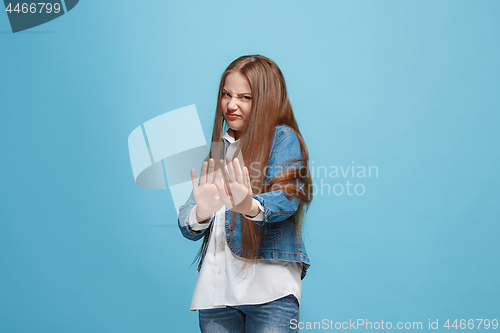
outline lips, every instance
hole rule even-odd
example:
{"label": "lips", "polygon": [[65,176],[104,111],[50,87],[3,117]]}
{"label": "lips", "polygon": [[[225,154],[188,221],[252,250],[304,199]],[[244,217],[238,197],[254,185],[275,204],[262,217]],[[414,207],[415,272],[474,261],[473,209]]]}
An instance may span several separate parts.
{"label": "lips", "polygon": [[240,117],[240,116],[234,113],[227,113],[226,116],[229,120],[234,120]]}

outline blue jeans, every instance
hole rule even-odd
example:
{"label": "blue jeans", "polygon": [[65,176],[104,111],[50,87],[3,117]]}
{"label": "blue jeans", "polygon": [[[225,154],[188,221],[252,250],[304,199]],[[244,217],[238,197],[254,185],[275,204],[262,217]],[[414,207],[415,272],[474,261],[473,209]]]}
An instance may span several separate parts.
{"label": "blue jeans", "polygon": [[224,308],[219,308],[199,310],[199,320],[200,328],[202,333],[272,333],[296,332],[297,330],[291,328],[291,320],[295,319],[295,324],[299,319],[299,305],[297,300],[294,295],[289,295],[274,301],[262,304],[252,305],[228,306]]}

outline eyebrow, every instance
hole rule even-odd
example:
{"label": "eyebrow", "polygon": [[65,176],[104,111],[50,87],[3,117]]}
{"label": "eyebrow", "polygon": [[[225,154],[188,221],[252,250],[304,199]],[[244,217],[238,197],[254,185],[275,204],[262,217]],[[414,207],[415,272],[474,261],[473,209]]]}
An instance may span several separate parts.
{"label": "eyebrow", "polygon": [[[251,95],[251,92],[245,92],[241,93],[235,93],[234,95],[238,96]],[[232,94],[232,93],[225,88],[223,88],[222,91],[227,93]]]}

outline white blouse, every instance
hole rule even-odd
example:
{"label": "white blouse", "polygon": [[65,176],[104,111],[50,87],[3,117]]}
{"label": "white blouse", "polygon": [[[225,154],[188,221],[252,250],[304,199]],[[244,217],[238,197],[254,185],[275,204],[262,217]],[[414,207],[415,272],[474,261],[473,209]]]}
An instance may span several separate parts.
{"label": "white blouse", "polygon": [[[291,262],[276,260],[259,259],[243,268],[246,260],[232,253],[227,243],[225,232],[225,213],[226,209],[224,205],[215,215],[214,224],[205,256],[197,280],[191,304],[191,311],[202,309],[249,304],[260,304],[268,302],[293,294],[300,304],[302,263]],[[199,223],[196,219],[196,205],[191,212],[188,223],[193,230],[203,230],[210,226],[210,223]],[[226,132],[223,137],[230,143],[227,154],[235,151],[238,142]],[[251,220],[262,221],[264,216],[264,208],[259,204],[261,212]]]}

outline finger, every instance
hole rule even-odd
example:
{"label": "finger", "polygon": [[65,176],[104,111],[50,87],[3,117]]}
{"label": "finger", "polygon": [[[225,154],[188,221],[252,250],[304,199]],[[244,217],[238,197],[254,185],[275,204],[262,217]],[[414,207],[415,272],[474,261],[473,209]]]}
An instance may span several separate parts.
{"label": "finger", "polygon": [[216,176],[214,184],[215,184],[219,194],[219,196],[224,205],[229,208],[232,208],[230,196],[227,194],[225,186],[221,183],[222,177],[221,172],[218,172]]}
{"label": "finger", "polygon": [[219,162],[219,170],[224,181],[224,185],[228,186],[227,185],[229,182],[229,180],[225,165],[222,159],[220,159]]}
{"label": "finger", "polygon": [[246,179],[245,183],[246,187],[249,191],[253,193],[252,187],[251,186],[251,182],[248,169],[249,168],[245,167],[243,169],[244,173],[245,181]]}
{"label": "finger", "polygon": [[208,163],[205,161],[204,160],[202,167],[200,178],[200,186],[207,184],[206,183],[206,176]]}
{"label": "finger", "polygon": [[226,162],[228,174],[230,181],[234,181],[236,180],[235,175],[233,164],[229,157],[226,157]]}
{"label": "finger", "polygon": [[245,180],[243,177],[242,170],[238,159],[236,157],[233,161],[235,177],[236,181],[241,184],[245,184]]}
{"label": "finger", "polygon": [[[234,207],[234,203],[232,197],[232,193],[231,189],[229,185],[230,182],[228,174],[224,165],[224,163],[222,159],[219,162],[220,169],[222,172],[222,176],[224,180],[224,186],[227,194],[232,204],[229,206]],[[228,206],[227,204],[226,204],[225,202],[226,206]]]}
{"label": "finger", "polygon": [[193,189],[197,187],[198,187],[198,181],[196,177],[195,170],[193,167],[190,171],[191,175],[192,185],[193,185]]}
{"label": "finger", "polygon": [[207,178],[206,182],[210,184],[213,183],[214,179],[214,168],[215,164],[213,159],[211,157],[209,161],[209,166],[208,171]]}
{"label": "finger", "polygon": [[[217,183],[220,183],[221,186],[225,187],[225,182],[223,180],[223,173],[222,169],[219,168],[215,176],[214,184],[217,185]],[[227,194],[227,191],[226,192]]]}

